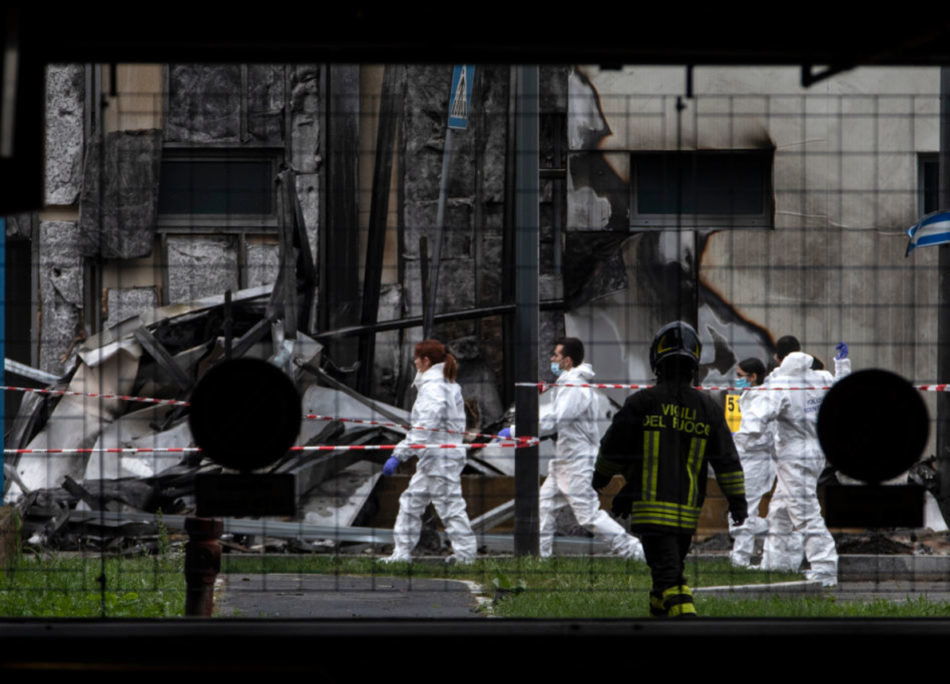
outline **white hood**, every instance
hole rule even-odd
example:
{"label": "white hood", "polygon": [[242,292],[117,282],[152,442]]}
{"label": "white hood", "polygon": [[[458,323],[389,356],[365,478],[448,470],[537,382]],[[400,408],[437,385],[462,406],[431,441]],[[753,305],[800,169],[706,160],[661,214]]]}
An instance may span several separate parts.
{"label": "white hood", "polygon": [[430,382],[437,382],[444,379],[444,361],[431,366],[424,372],[417,372],[413,381],[413,385],[418,389],[423,383]]}
{"label": "white hood", "polygon": [[583,384],[590,383],[596,374],[589,363],[585,362],[578,366],[564,372],[558,377],[557,384]]}
{"label": "white hood", "polygon": [[783,360],[779,368],[779,374],[784,375],[792,376],[803,375],[812,369],[812,365],[814,361],[813,357],[803,352],[791,352]]}

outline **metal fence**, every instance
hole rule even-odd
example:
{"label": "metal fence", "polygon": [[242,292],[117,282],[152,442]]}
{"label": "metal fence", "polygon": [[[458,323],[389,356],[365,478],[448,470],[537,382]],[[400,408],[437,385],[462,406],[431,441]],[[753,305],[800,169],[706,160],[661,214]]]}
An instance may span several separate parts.
{"label": "metal fence", "polygon": [[[616,558],[564,508],[558,513],[554,560],[536,561],[516,535],[515,503],[526,491],[516,471],[517,455],[538,453],[543,478],[555,453],[555,440],[543,433],[539,444],[498,434],[515,423],[521,328],[532,321],[539,333],[527,350],[540,389],[550,389],[549,355],[562,335],[581,338],[596,374],[596,386],[598,430],[603,433],[628,394],[654,382],[647,351],[661,325],[680,318],[696,326],[704,346],[696,381],[720,403],[735,395],[736,363],[751,356],[769,364],[780,335],[795,334],[806,351],[831,369],[836,343],[847,342],[854,370],[881,368],[905,378],[922,394],[932,425],[922,460],[936,453],[939,276],[936,246],[908,250],[908,228],[938,208],[939,69],[858,68],[802,89],[798,69],[696,67],[687,92],[682,67],[541,67],[537,152],[539,226],[523,226],[515,207],[526,188],[517,171],[519,117],[524,118],[515,69],[497,65],[474,67],[466,129],[447,129],[449,111],[466,112],[452,66],[227,65],[53,66],[48,69],[46,207],[6,219],[6,376],[5,503],[18,510],[20,528],[10,523],[5,616],[176,616],[185,609],[185,564],[223,617],[449,617],[501,613],[527,595],[585,594],[592,617],[642,617],[650,578],[646,564]],[[220,573],[213,544],[185,552],[187,519],[196,517],[195,479],[221,470],[199,451],[189,426],[190,396],[207,371],[228,358],[266,359],[293,380],[301,399],[301,427],[293,449],[262,464],[258,473],[291,475],[294,515],[222,516]],[[466,455],[461,487],[479,548],[475,569],[445,563],[452,546],[431,508],[424,515],[416,562],[394,573],[376,561],[390,554],[399,499],[415,469],[411,458],[391,477],[380,473],[395,444],[412,435],[413,351],[425,329],[456,354],[468,432],[438,433]],[[838,598],[918,595],[943,600],[946,525],[935,498],[927,493],[922,527],[834,528],[840,554]],[[725,500],[713,478],[686,569],[698,596],[763,592],[738,586],[802,578],[732,568]],[[538,306],[525,306],[515,279],[526,264],[517,237],[536,229]],[[825,596],[817,585],[803,581],[773,590],[790,599]],[[264,390],[251,383],[226,399],[232,415]],[[623,483],[617,478],[600,496],[606,510]],[[540,415],[551,412],[554,391],[542,392]],[[250,432],[274,432],[273,422],[261,421]],[[234,506],[263,494],[251,486]],[[925,462],[917,477],[938,470]]]}

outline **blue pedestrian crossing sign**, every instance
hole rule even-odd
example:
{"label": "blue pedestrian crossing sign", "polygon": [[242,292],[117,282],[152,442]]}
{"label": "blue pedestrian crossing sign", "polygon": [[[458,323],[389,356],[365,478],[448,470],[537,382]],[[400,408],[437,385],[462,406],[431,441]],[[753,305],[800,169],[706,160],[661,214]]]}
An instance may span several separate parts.
{"label": "blue pedestrian crossing sign", "polygon": [[471,99],[474,77],[474,65],[455,65],[453,73],[450,96],[448,123],[448,128],[459,129],[466,129],[468,124],[471,105]]}

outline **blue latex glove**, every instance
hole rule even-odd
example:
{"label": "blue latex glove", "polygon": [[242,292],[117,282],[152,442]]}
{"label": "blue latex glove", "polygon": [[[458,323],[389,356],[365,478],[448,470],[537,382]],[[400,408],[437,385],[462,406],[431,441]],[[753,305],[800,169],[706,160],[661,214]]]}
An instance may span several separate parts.
{"label": "blue latex glove", "polygon": [[844,359],[848,357],[848,347],[846,343],[840,341],[835,347],[836,353],[835,360],[840,360]]}
{"label": "blue latex glove", "polygon": [[399,459],[392,455],[386,462],[383,467],[382,471],[383,475],[389,476],[393,475],[396,470],[401,462]]}
{"label": "blue latex glove", "polygon": [[509,439],[511,438],[511,430],[508,426],[499,431],[498,436],[502,438]]}

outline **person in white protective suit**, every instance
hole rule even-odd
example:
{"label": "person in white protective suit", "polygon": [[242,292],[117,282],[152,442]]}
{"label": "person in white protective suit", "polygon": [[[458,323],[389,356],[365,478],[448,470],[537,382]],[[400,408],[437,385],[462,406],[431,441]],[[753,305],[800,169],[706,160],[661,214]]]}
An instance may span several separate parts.
{"label": "person in white protective suit", "polygon": [[418,457],[415,473],[399,500],[399,510],[393,531],[394,551],[382,562],[411,562],[411,552],[417,544],[421,533],[423,512],[431,501],[452,544],[453,554],[446,561],[461,564],[474,563],[477,551],[476,539],[471,527],[462,493],[461,474],[466,462],[465,449],[443,448],[420,449],[409,446],[422,443],[437,444],[461,443],[466,426],[463,400],[459,386],[455,381],[457,370],[456,360],[439,341],[430,339],[417,344],[414,351],[414,362],[417,372],[413,385],[419,390],[411,412],[411,429],[406,438],[399,443],[383,468],[383,475],[392,475],[400,464],[414,455]]}
{"label": "person in white protective suit", "polygon": [[787,336],[779,339],[777,358],[781,365],[767,377],[766,385],[774,389],[764,391],[766,398],[764,418],[775,421],[775,438],[777,482],[767,518],[769,528],[763,552],[761,568],[767,570],[798,571],[803,553],[810,566],[805,578],[821,581],[822,585],[828,587],[837,585],[838,557],[834,541],[823,520],[817,493],[817,484],[826,462],[817,437],[817,414],[826,391],[819,389],[790,389],[796,387],[823,387],[850,373],[850,361],[847,357],[847,345],[841,343],[836,347],[835,376],[823,370],[812,370],[813,357],[800,351],[800,343],[793,337]]}
{"label": "person in white protective suit", "polygon": [[744,389],[739,401],[741,422],[733,437],[740,459],[745,478],[745,494],[748,505],[748,516],[742,525],[737,525],[729,518],[729,532],[734,542],[730,557],[732,564],[738,567],[750,567],[757,539],[764,540],[768,531],[768,521],[759,515],[759,505],[764,495],[770,492],[775,481],[774,446],[774,421],[767,420],[766,411],[768,402],[765,391],[751,391],[745,388],[760,386],[764,382],[766,372],[764,364],[757,358],[748,358],[738,364],[736,386]]}
{"label": "person in white protective suit", "polygon": [[540,557],[545,558],[552,556],[557,511],[566,505],[570,506],[578,523],[600,540],[606,543],[611,553],[622,557],[643,560],[644,556],[642,545],[605,511],[600,508],[600,498],[591,483],[600,440],[597,424],[597,399],[593,389],[586,387],[561,387],[566,385],[591,383],[595,373],[589,363],[583,363],[584,349],[582,342],[576,338],[566,337],[558,340],[551,358],[551,370],[557,377],[553,410],[540,421],[541,433],[557,432],[555,455],[549,464],[549,473],[540,489],[539,500],[540,530]]}

